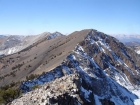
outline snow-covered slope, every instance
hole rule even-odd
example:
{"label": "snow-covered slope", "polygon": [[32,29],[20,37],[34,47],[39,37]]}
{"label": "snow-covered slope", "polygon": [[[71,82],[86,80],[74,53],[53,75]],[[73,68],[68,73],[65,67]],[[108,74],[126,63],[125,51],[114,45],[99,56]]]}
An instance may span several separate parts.
{"label": "snow-covered slope", "polygon": [[135,52],[139,53],[137,54],[140,54],[140,50],[139,50]]}
{"label": "snow-covered slope", "polygon": [[138,96],[138,99],[134,100],[134,104],[137,105],[139,105],[140,103],[140,89],[138,90],[133,90],[132,92]]}
{"label": "snow-covered slope", "polygon": [[[29,104],[43,104],[41,105],[50,104],[54,104],[58,103],[61,104],[67,100],[66,105],[70,103],[76,105],[86,104],[89,105],[93,104],[98,105],[132,105],[138,103],[139,97],[135,95],[135,91],[140,88],[140,70],[136,63],[136,59],[124,45],[114,38],[102,33],[95,30],[91,30],[83,40],[76,46],[72,53],[68,55],[64,62],[63,62],[57,67],[47,72],[36,79],[23,82],[20,87],[22,91],[26,93],[19,98],[12,102],[12,104],[18,104],[18,102]],[[31,91],[33,87],[40,84],[44,84],[38,89]],[[73,103],[69,100],[73,100]]]}

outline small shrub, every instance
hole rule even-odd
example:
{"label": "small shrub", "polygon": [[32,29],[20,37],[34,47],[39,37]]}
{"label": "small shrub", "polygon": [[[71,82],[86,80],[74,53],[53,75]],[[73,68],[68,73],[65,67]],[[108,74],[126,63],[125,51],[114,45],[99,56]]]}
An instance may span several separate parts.
{"label": "small shrub", "polygon": [[30,76],[26,76],[26,80],[32,80],[39,77],[39,75],[35,74],[31,74]]}
{"label": "small shrub", "polygon": [[27,66],[30,67],[31,67],[31,65]]}
{"label": "small shrub", "polygon": [[20,64],[16,65],[13,67],[12,66],[12,70],[19,68],[23,66],[23,64]]}
{"label": "small shrub", "polygon": [[38,85],[34,85],[32,88],[32,90],[34,90],[40,86]]}
{"label": "small shrub", "polygon": [[59,56],[63,53],[61,52],[57,55]]}
{"label": "small shrub", "polygon": [[45,75],[45,71],[44,73],[43,71],[41,75]]}

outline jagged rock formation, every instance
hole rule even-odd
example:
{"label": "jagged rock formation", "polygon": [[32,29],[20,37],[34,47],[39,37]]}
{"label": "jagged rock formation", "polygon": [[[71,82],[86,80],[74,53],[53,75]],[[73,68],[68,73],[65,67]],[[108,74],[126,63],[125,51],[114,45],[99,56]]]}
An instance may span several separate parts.
{"label": "jagged rock formation", "polygon": [[[140,70],[138,66],[138,60],[136,52],[132,53],[132,51],[126,47],[120,42],[114,38],[102,33],[95,30],[83,30],[82,33],[84,32],[84,39],[81,40],[75,48],[66,58],[59,66],[47,72],[36,79],[24,82],[21,84],[20,88],[25,92],[31,91],[12,103],[18,103],[18,101],[29,104],[55,104],[57,103],[62,104],[66,100],[69,102],[64,104],[66,105],[72,104],[77,105],[84,104],[95,105],[134,105],[134,100],[139,98],[131,92],[136,89],[139,89],[140,85]],[[33,86],[42,84],[46,83],[46,84],[34,91],[31,92]],[[37,99],[37,94],[42,92],[42,96]],[[31,97],[36,97],[36,98],[31,99]],[[74,77],[76,79],[70,79]],[[79,31],[75,33],[80,33]],[[71,80],[71,82],[68,81]],[[47,92],[52,92],[50,93]]]}
{"label": "jagged rock formation", "polygon": [[[89,96],[93,96],[94,97],[91,91],[89,90],[87,90],[83,87],[87,87],[87,85],[77,74],[71,74],[73,75],[68,75],[61,78],[51,82],[44,85],[32,92],[30,92],[22,96],[21,97],[21,98],[16,100],[11,103],[14,105],[16,103],[22,103],[26,102],[28,104],[40,104],[44,105],[49,104],[54,104],[58,103],[60,105],[76,105],[81,104],[79,103],[86,104],[95,103],[95,100],[91,97]],[[87,96],[86,97],[86,99],[84,99],[83,95]],[[27,96],[28,98],[28,99],[26,98]],[[37,95],[32,95],[35,94]],[[91,100],[90,102],[88,101]]]}

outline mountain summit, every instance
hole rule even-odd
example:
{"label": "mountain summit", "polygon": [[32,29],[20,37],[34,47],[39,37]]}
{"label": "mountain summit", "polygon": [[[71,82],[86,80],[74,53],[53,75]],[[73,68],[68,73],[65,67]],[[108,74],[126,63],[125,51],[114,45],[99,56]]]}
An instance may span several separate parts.
{"label": "mountain summit", "polygon": [[[44,105],[48,104],[71,105],[133,105],[137,103],[139,97],[135,93],[139,91],[140,85],[140,69],[139,58],[135,52],[128,48],[124,46],[124,44],[114,38],[96,30],[90,29],[85,29],[87,30],[77,31],[67,36],[62,36],[49,40],[44,40],[29,47],[15,54],[4,57],[0,60],[1,74],[0,76],[4,78],[0,82],[1,87],[2,86],[18,80],[23,81],[20,85],[20,89],[26,94],[24,94],[10,104],[14,105],[17,104],[27,104]],[[32,75],[40,74],[37,77],[29,80],[25,77]],[[14,72],[14,76],[12,75],[4,76],[9,73]],[[36,85],[38,88],[34,90],[33,89]]]}

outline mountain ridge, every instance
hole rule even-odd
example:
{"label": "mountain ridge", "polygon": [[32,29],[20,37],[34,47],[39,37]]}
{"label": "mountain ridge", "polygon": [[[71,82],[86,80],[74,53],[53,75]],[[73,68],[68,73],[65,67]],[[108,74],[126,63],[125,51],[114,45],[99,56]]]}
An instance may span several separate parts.
{"label": "mountain ridge", "polygon": [[[83,104],[93,104],[106,105],[104,104],[113,105],[121,104],[126,105],[134,105],[134,100],[139,98],[131,92],[134,90],[139,89],[140,82],[140,78],[139,59],[136,53],[124,46],[125,45],[115,38],[114,38],[96,30],[90,29],[86,29],[88,30],[76,31],[69,35],[64,37],[62,36],[58,38],[44,41],[20,53],[20,57],[18,58],[17,62],[24,62],[24,66],[23,64],[19,71],[14,70],[16,74],[16,78],[21,78],[19,74],[26,72],[21,72],[23,71],[27,72],[26,76],[30,74],[39,74],[44,73],[38,77],[32,80],[23,81],[19,88],[24,92],[28,92],[27,94],[23,95],[18,99],[12,102],[18,104],[18,102],[31,104],[57,104],[60,99],[63,103],[65,99],[70,102],[65,104],[70,104],[73,99],[74,105]],[[13,54],[8,57],[4,57],[4,60],[0,60],[3,65],[6,61],[12,57],[14,61],[18,54]],[[9,69],[7,67],[2,69],[3,73],[4,74],[9,71],[12,66],[8,65]],[[45,84],[37,90],[31,91],[33,87],[41,84]],[[1,86],[6,80],[6,82],[10,79],[9,84],[12,79],[11,77],[6,77],[3,82],[0,80]],[[34,95],[38,93],[43,95],[39,97],[36,95]],[[27,64],[24,60],[28,57]],[[34,65],[38,65],[34,69]],[[26,66],[28,70],[24,70]],[[73,78],[77,78],[77,80],[71,79]],[[28,67],[29,63],[31,67]],[[70,82],[68,86],[67,85],[68,82]],[[31,99],[31,96],[35,97]]]}

